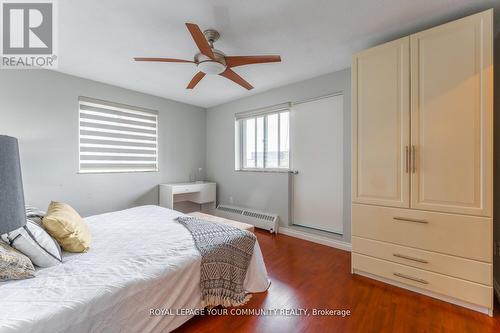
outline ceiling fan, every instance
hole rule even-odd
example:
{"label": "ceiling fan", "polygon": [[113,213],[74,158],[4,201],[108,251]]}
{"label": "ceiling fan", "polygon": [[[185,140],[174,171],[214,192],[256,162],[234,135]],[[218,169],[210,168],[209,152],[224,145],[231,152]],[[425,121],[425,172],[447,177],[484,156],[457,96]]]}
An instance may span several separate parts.
{"label": "ceiling fan", "polygon": [[186,89],[193,89],[206,74],[213,75],[220,75],[232,81],[249,90],[253,89],[253,86],[251,85],[235,72],[231,68],[244,65],[275,62],[280,62],[282,58],[278,55],[236,56],[226,56],[222,51],[215,49],[213,44],[219,39],[220,35],[216,30],[209,29],[202,32],[197,24],[189,23],[185,23],[194,40],[200,52],[195,55],[193,61],[173,58],[134,58],[135,61],[160,62],[195,63],[199,71],[191,80]]}

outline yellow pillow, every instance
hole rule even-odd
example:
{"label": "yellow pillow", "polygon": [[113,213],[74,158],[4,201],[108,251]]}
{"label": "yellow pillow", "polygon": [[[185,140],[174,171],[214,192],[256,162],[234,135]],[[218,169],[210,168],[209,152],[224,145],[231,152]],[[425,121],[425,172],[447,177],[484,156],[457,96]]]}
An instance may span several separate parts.
{"label": "yellow pillow", "polygon": [[47,213],[42,222],[45,229],[61,246],[65,251],[72,252],[86,252],[89,248],[91,239],[91,235],[88,226],[78,213],[70,206],[64,203],[54,202],[50,203]]}

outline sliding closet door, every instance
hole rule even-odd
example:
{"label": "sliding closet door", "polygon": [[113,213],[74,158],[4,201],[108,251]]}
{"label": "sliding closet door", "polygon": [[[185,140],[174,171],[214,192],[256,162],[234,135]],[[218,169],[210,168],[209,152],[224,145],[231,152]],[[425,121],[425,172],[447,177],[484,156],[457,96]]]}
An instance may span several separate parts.
{"label": "sliding closet door", "polygon": [[352,190],[353,202],[399,207],[409,207],[409,175],[408,171],[409,133],[409,36],[401,39],[381,45],[354,55],[352,67],[353,116],[352,159]]}
{"label": "sliding closet door", "polygon": [[344,165],[343,114],[343,94],[293,105],[290,124],[291,140],[291,150],[292,167],[299,173],[291,175],[291,203],[293,224],[343,234],[343,226]]}
{"label": "sliding closet door", "polygon": [[414,168],[411,179],[412,195],[412,208],[437,211],[488,216],[492,215],[492,122],[492,11],[488,11],[440,26],[411,36],[411,71],[412,91],[411,112],[413,156]]}

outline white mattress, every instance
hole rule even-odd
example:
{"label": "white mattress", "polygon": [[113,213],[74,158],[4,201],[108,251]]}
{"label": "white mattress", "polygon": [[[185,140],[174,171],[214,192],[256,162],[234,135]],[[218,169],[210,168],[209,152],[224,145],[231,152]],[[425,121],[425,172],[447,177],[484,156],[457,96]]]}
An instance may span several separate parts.
{"label": "white mattress", "polygon": [[[0,283],[0,332],[154,332],[174,330],[192,316],[150,316],[150,309],[156,308],[177,309],[200,307],[201,295],[199,284],[201,258],[187,229],[173,220],[183,213],[155,206],[143,206],[122,211],[86,218],[93,237],[89,253],[79,254],[64,253],[63,265],[37,270],[37,277],[32,279]],[[268,289],[269,281],[259,246],[257,242],[245,282],[245,289],[250,292],[260,292]]]}

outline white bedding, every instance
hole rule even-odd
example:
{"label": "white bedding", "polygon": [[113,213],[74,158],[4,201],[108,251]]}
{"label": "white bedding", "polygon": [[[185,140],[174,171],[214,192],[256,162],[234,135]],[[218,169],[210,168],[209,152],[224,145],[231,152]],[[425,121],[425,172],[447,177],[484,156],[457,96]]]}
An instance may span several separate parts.
{"label": "white bedding", "polygon": [[[192,316],[150,316],[150,309],[159,308],[174,309],[199,308],[201,299],[199,285],[201,257],[195,247],[190,232],[172,219],[184,214],[156,206],[144,206],[86,218],[93,237],[90,252],[82,254],[65,253],[62,265],[38,270],[35,279],[0,283],[0,332],[156,332],[174,330]],[[250,292],[262,292],[268,288],[269,282],[258,242],[255,249],[245,281],[245,289]]]}

